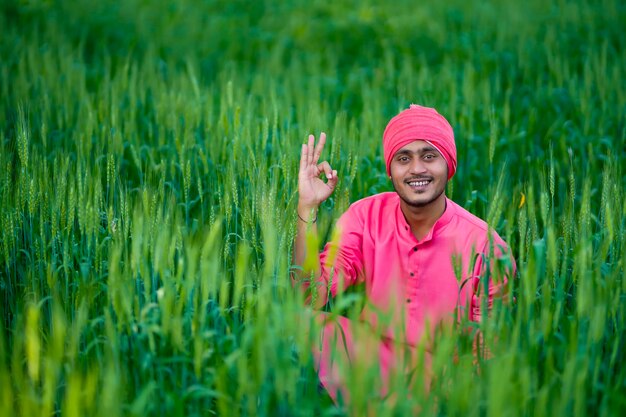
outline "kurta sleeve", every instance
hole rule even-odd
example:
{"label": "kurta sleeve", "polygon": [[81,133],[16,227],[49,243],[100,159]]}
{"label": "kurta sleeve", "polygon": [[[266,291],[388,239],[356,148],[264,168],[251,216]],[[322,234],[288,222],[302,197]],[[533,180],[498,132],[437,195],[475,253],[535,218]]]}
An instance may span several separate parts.
{"label": "kurta sleeve", "polygon": [[472,278],[472,285],[473,291],[471,305],[471,321],[480,322],[485,314],[489,314],[493,306],[495,300],[499,298],[506,302],[509,299],[508,294],[508,284],[510,280],[516,274],[516,266],[515,261],[506,243],[494,232],[492,240],[488,240],[483,249],[477,256]]}
{"label": "kurta sleeve", "polygon": [[351,206],[340,218],[337,223],[333,239],[325,245],[324,249],[320,255],[321,274],[318,280],[318,285],[323,285],[327,290],[326,295],[336,296],[338,292],[363,280],[363,235],[364,223],[360,213]]}

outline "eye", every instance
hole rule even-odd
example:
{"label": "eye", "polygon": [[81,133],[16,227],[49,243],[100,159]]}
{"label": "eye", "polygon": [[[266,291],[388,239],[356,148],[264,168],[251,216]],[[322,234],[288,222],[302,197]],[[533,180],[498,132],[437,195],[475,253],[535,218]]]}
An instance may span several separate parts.
{"label": "eye", "polygon": [[430,153],[426,154],[425,154],[423,158],[426,160],[431,160],[436,158],[437,156],[437,155]]}
{"label": "eye", "polygon": [[396,159],[400,162],[405,162],[409,161],[409,158],[406,156],[400,156]]}

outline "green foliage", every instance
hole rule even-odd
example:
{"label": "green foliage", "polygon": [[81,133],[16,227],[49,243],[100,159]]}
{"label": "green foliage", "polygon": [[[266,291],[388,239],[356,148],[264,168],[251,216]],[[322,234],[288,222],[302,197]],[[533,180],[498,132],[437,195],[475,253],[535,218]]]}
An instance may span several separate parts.
{"label": "green foliage", "polygon": [[[377,415],[407,415],[419,405],[424,415],[621,415],[626,410],[625,329],[626,190],[626,107],[625,5],[618,1],[443,2],[323,1],[123,1],[7,1],[0,4],[0,261],[0,415],[233,415],[347,415],[319,391],[312,361],[305,303],[290,284],[291,247],[295,233],[299,147],[308,133],[328,132],[330,142],[325,156],[339,172],[339,187],[318,215],[322,240],[330,238],[333,221],[356,199],[390,188],[382,159],[381,134],[388,119],[412,102],[435,107],[454,124],[459,156],[458,172],[448,187],[449,196],[490,223],[513,248],[520,276],[513,283],[514,306],[496,306],[492,319],[477,324],[494,354],[474,368],[470,336],[442,331],[433,345],[433,384],[428,395],[397,380],[398,402],[373,402]],[[373,399],[364,369],[350,399],[358,411]],[[358,290],[336,301],[335,308],[350,316],[365,302]]]}

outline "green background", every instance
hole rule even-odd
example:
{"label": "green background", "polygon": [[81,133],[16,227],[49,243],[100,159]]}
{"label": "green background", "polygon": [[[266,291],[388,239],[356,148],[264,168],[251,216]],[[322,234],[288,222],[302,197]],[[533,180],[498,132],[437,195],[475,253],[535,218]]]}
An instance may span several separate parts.
{"label": "green background", "polygon": [[[322,1],[4,1],[0,5],[0,352],[0,415],[286,415],[362,415],[367,403],[380,415],[405,415],[419,407],[424,415],[620,415],[626,410],[625,263],[626,53],[626,7],[620,1],[448,1],[444,2]],[[300,145],[310,133],[326,132],[330,139],[324,156],[339,172],[339,187],[319,212],[320,246],[330,235],[334,220],[355,200],[390,188],[382,158],[381,136],[388,119],[412,102],[437,108],[453,125],[458,151],[458,171],[446,190],[449,197],[488,222],[511,245],[520,273],[512,285],[516,303],[495,309],[491,320],[476,324],[493,344],[494,357],[475,367],[466,335],[439,334],[433,367],[436,377],[428,395],[399,383],[397,403],[377,399],[368,389],[371,372],[353,382],[351,408],[335,406],[318,388],[307,341],[296,319],[306,307],[289,283],[291,247],[296,227],[297,173]],[[328,309],[356,315],[363,296],[355,291]]]}

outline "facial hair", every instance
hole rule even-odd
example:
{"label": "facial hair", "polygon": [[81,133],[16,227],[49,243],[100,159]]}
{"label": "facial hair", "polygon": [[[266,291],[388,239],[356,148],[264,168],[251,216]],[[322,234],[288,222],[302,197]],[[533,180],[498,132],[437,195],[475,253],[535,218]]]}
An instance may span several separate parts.
{"label": "facial hair", "polygon": [[396,192],[401,199],[408,205],[415,208],[422,208],[427,206],[435,201],[445,192],[445,188],[447,184],[447,180],[441,189],[440,192],[435,195],[430,199],[426,201],[420,201],[416,202],[406,199],[403,194],[399,192],[396,186],[395,181],[392,180],[392,184]]}

